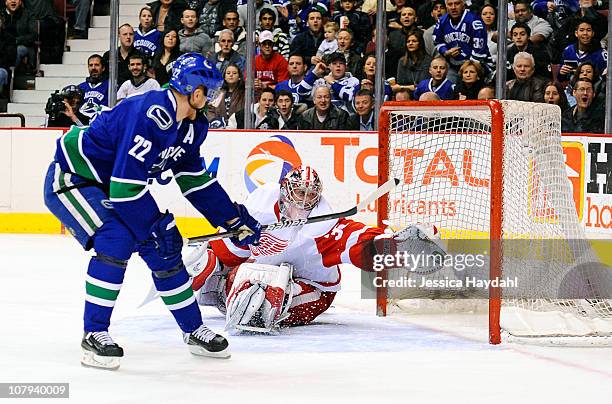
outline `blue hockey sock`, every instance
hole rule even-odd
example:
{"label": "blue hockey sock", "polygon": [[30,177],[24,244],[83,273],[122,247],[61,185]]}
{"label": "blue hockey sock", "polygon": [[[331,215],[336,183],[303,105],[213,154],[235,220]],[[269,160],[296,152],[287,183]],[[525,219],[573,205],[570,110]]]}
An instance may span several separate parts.
{"label": "blue hockey sock", "polygon": [[87,332],[104,331],[108,330],[113,309],[124,279],[126,262],[112,260],[102,256],[94,256],[90,261],[87,273],[86,284],[86,292],[84,316],[84,330]]}
{"label": "blue hockey sock", "polygon": [[163,301],[171,312],[182,331],[188,333],[192,332],[199,327],[202,323],[201,313],[195,299],[191,286],[191,282],[187,273],[183,266],[179,271],[167,277],[160,277],[160,273],[153,271],[153,277],[154,283]]}

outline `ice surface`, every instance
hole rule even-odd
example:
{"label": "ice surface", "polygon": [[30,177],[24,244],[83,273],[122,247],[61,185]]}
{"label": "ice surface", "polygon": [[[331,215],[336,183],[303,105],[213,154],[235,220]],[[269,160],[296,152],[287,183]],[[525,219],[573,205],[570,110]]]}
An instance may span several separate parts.
{"label": "ice surface", "polygon": [[[359,300],[359,272],[354,268],[344,268],[343,287],[332,308],[312,325],[285,330],[278,336],[244,335],[229,337],[233,356],[228,360],[198,358],[189,354],[171,317],[159,300],[137,309],[151,285],[150,274],[138,257],[131,260],[114,314],[111,335],[127,351],[118,372],[82,368],[79,363],[84,283],[88,257],[69,236],[0,235],[0,301],[2,325],[0,344],[0,382],[70,382],[70,402],[89,403],[303,403],[369,402],[384,403],[481,403],[575,403],[582,402],[607,403],[612,395],[612,349],[598,348],[583,349],[515,346],[511,344],[493,347],[487,344],[483,316],[396,316],[378,319],[374,314],[374,302]],[[205,323],[217,331],[223,328],[223,317],[212,308],[203,311]]]}

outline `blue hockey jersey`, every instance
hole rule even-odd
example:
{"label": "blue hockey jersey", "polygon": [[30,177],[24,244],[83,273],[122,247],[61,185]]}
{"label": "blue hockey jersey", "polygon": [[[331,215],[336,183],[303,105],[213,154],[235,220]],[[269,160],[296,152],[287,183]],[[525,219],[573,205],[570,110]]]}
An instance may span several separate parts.
{"label": "blue hockey jersey", "polygon": [[187,119],[176,122],[176,99],[170,90],[158,90],[125,99],[113,109],[100,113],[92,122],[90,127],[79,131],[69,131],[57,141],[56,160],[63,171],[76,174],[98,184],[107,190],[114,209],[127,225],[139,241],[147,239],[152,225],[160,216],[159,209],[148,190],[149,179],[159,177],[165,170],[171,170],[184,196],[215,226],[223,225],[227,221],[238,216],[236,208],[216,179],[204,169],[199,149],[208,134],[208,121],[202,116],[193,121]]}
{"label": "blue hockey jersey", "polygon": [[442,83],[437,86],[433,86],[433,79],[426,79],[419,82],[413,94],[413,99],[418,100],[421,95],[427,92],[434,92],[439,96],[441,100],[450,100],[454,99],[454,94],[455,86],[449,79],[444,79]]}
{"label": "blue hockey jersey", "polygon": [[84,92],[84,98],[83,102],[84,106],[94,107],[108,106],[108,85],[109,87],[108,79],[95,84],[92,84],[87,81],[81,83],[77,86]]}
{"label": "blue hockey jersey", "polygon": [[480,17],[466,9],[459,21],[456,25],[452,22],[449,14],[443,15],[436,24],[433,33],[433,38],[436,49],[442,55],[451,48],[456,47],[460,47],[461,53],[457,57],[449,59],[449,63],[458,68],[462,64],[467,60],[471,60],[479,62],[485,70],[491,70],[492,64],[487,42],[488,41],[487,32],[484,24]]}
{"label": "blue hockey jersey", "polygon": [[153,29],[145,33],[143,33],[139,28],[134,31],[134,47],[142,53],[152,58],[154,54],[160,45],[161,39],[161,32],[155,29]]}
{"label": "blue hockey jersey", "polygon": [[[566,47],[562,54],[561,60],[561,64],[574,64],[575,66],[588,61],[592,63],[599,72],[601,74],[607,67],[607,63],[608,53],[602,49],[598,49],[590,53],[584,52],[578,50],[577,44],[573,44]],[[559,80],[567,80],[566,76],[559,74]]]}

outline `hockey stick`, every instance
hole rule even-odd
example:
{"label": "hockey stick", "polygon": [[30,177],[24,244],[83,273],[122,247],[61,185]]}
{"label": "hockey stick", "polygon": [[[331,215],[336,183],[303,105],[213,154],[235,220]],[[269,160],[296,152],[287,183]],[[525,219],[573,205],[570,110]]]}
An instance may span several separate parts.
{"label": "hockey stick", "polygon": [[[368,206],[372,202],[378,199],[392,190],[399,184],[399,179],[392,178],[378,188],[367,197],[361,201],[356,206],[344,211],[317,216],[304,219],[288,220],[283,220],[272,224],[262,225],[262,231],[269,231],[298,226],[351,216]],[[188,239],[188,242],[202,242],[212,240],[238,236],[241,231],[235,231],[223,232],[212,234],[193,237]]]}

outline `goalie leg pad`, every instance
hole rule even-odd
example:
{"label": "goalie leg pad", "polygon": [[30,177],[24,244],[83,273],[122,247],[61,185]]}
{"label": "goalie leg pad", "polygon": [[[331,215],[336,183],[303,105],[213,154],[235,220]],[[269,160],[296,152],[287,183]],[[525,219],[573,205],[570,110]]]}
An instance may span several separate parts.
{"label": "goalie leg pad", "polygon": [[286,296],[289,286],[292,270],[291,266],[284,264],[280,266],[246,263],[238,268],[226,301],[227,312],[226,317],[226,330],[231,331],[247,330],[259,332],[270,332],[284,319],[290,300]]}
{"label": "goalie leg pad", "polygon": [[328,309],[331,305],[337,292],[329,292],[323,291],[310,284],[306,283],[299,279],[296,279],[293,284],[293,296],[291,305],[288,311],[289,316],[281,322],[281,326],[284,327],[305,325],[311,323],[317,317]]}

